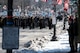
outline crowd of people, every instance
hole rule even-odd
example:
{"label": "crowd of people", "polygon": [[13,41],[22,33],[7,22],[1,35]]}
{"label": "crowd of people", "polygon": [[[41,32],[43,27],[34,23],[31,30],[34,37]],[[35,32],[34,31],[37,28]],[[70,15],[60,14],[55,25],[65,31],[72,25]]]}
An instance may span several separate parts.
{"label": "crowd of people", "polygon": [[[15,27],[16,26],[24,28],[22,29],[26,28],[33,29],[39,27],[41,29],[47,27],[49,27],[50,30],[52,27],[52,19],[49,17],[39,17],[35,16],[37,17],[24,17],[26,18],[22,17],[13,17],[12,19]],[[5,18],[1,18],[0,16],[0,27],[5,26],[6,26],[6,25],[8,21],[6,17]],[[11,22],[10,21],[10,23],[11,23]]]}

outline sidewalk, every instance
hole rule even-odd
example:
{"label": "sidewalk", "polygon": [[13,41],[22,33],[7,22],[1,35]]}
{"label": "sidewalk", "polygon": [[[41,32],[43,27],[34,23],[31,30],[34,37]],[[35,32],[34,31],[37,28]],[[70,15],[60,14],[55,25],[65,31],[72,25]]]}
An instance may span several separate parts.
{"label": "sidewalk", "polygon": [[[15,52],[12,53],[67,53],[71,50],[70,49],[68,38],[68,36],[69,38],[68,33],[62,33],[64,34],[57,35],[58,41],[50,41],[43,43],[43,47],[41,48],[36,48],[39,46],[35,44],[35,45],[31,47],[33,48],[29,49],[25,48],[19,50]],[[76,52],[79,53],[80,53],[80,52]],[[36,42],[38,42],[37,40]],[[40,43],[39,42],[39,44],[40,44]],[[79,50],[79,49],[78,48],[78,50]]]}
{"label": "sidewalk", "polygon": [[58,35],[58,41],[51,41],[47,43],[43,44],[46,46],[44,46],[43,51],[46,51],[42,53],[66,53],[70,51],[70,49],[68,39],[68,33],[65,33],[61,35]]}
{"label": "sidewalk", "polygon": [[[24,30],[23,29],[20,29],[20,49],[16,51],[14,51],[13,53],[68,53],[70,51],[69,40],[68,40],[68,34],[66,30],[62,30],[63,27],[62,27],[62,22],[59,22],[58,25],[56,26],[57,27],[57,30],[56,31],[57,34],[56,34],[58,41],[50,41],[52,36],[53,36],[53,29],[50,30],[46,28],[46,29],[41,29],[41,30],[40,29],[33,29],[34,30],[24,29]],[[28,45],[27,43],[29,43],[30,46],[29,47],[26,47]],[[30,43],[26,41],[31,40]],[[25,46],[25,47],[24,47]]]}
{"label": "sidewalk", "polygon": [[[58,41],[50,41],[50,42],[43,44],[45,45],[43,49],[43,53],[67,53],[71,50],[70,49],[68,38],[68,36],[69,38],[68,33],[65,33],[61,35],[58,35]],[[79,53],[80,53],[80,52],[76,52]],[[79,48],[78,49],[79,51]]]}

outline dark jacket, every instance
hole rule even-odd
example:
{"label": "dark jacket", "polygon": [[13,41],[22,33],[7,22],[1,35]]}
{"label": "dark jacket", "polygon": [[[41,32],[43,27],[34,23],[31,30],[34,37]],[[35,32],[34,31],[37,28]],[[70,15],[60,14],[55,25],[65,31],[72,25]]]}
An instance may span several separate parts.
{"label": "dark jacket", "polygon": [[74,19],[74,20],[70,18],[69,21],[70,21],[69,25],[69,29],[68,30],[69,36],[77,36],[78,34],[78,28],[77,23],[77,19]]}

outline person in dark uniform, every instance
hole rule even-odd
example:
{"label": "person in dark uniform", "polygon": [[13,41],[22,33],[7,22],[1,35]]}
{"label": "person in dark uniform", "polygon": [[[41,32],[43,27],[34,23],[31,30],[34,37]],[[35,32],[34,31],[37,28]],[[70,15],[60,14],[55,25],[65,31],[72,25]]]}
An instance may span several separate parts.
{"label": "person in dark uniform", "polygon": [[30,21],[32,21],[32,17],[29,17],[28,20],[29,24],[28,22],[29,26],[29,29],[33,28],[31,26],[32,22]]}
{"label": "person in dark uniform", "polygon": [[38,20],[36,16],[34,19],[34,28],[38,27]]}
{"label": "person in dark uniform", "polygon": [[24,30],[25,28],[25,19],[23,17],[22,22],[22,26]]}
{"label": "person in dark uniform", "polygon": [[28,19],[29,25],[29,29],[34,29],[34,17],[29,17]]}
{"label": "person in dark uniform", "polygon": [[52,19],[50,18],[49,17],[48,22],[49,29],[52,29]]}
{"label": "person in dark uniform", "polygon": [[18,18],[14,18],[14,25],[18,27],[19,27],[19,19]]}
{"label": "person in dark uniform", "polygon": [[41,30],[43,27],[43,17],[40,17],[39,24]]}
{"label": "person in dark uniform", "polygon": [[65,26],[67,21],[67,17],[68,18],[66,14],[64,15],[63,24],[63,30],[65,30]]}
{"label": "person in dark uniform", "polygon": [[28,26],[28,17],[26,17],[25,22],[26,29]]}
{"label": "person in dark uniform", "polygon": [[77,52],[77,44],[76,40],[78,33],[78,29],[77,22],[77,18],[73,18],[73,14],[69,19],[68,21],[69,23],[69,27],[68,31],[69,37],[69,42],[71,50],[69,53],[73,52]]}
{"label": "person in dark uniform", "polygon": [[31,26],[33,30],[34,28],[34,18],[36,17],[32,16],[31,21]]}

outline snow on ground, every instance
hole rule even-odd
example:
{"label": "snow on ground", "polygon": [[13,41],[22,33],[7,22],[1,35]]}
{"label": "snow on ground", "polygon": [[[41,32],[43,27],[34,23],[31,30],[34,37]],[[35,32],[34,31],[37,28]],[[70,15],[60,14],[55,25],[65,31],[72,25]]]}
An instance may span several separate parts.
{"label": "snow on ground", "polygon": [[[54,41],[52,42],[50,41],[53,35],[53,32],[50,31],[53,31],[53,29],[49,31],[49,30],[45,29],[35,31],[36,29],[27,31],[27,35],[29,33],[29,35],[27,37],[24,37],[23,39],[20,39],[20,41],[24,41],[25,39],[28,39],[28,41],[26,41],[26,43],[23,45],[24,46],[24,48],[23,47],[18,50],[14,50],[14,52],[13,53],[44,53],[47,52],[47,53],[52,51],[52,52],[61,51],[61,50],[66,50],[67,49],[68,52],[70,49],[69,49],[69,44],[68,44],[69,42],[68,42],[68,35],[67,32],[65,30],[62,30],[62,25],[63,23],[62,22],[58,22],[58,24],[57,24],[57,30],[56,30],[57,35],[56,36],[57,36],[58,41]],[[24,35],[24,33],[26,33],[24,30],[20,30],[24,32],[19,35]],[[32,32],[32,34],[30,32]],[[33,35],[31,36],[31,35]],[[43,32],[44,31],[44,32]],[[30,35],[30,36],[29,35]],[[22,44],[22,43],[21,44]],[[64,45],[65,44],[65,45]]]}
{"label": "snow on ground", "polygon": [[66,52],[70,50],[69,45],[67,33],[62,34],[64,35],[59,35],[58,39],[59,38],[58,40],[60,41],[56,41],[50,42],[52,41],[45,42],[45,39],[44,42],[46,43],[44,43],[40,41],[38,40],[40,39],[34,40],[37,42],[31,41],[29,42],[31,46],[29,48],[25,48],[18,50],[15,52],[13,53],[44,53],[48,52],[47,53],[52,52],[56,53],[54,52],[61,52],[66,51]]}
{"label": "snow on ground", "polygon": [[70,49],[68,39],[68,35],[69,34],[65,33],[61,35],[59,35],[59,37],[58,41],[51,42],[51,41],[46,44],[47,43],[43,44],[46,46],[43,48],[43,51],[48,52],[55,52],[53,53],[58,52],[66,52],[70,51]]}

